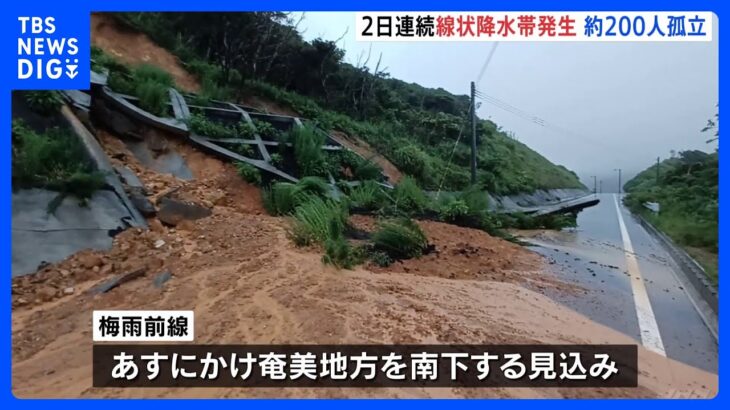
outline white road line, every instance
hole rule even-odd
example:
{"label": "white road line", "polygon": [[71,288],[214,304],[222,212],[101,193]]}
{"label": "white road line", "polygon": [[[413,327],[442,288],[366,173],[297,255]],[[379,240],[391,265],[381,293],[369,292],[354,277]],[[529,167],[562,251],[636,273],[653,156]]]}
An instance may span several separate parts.
{"label": "white road line", "polygon": [[665,350],[656,320],[638,264],[628,232],[622,215],[617,194],[613,194],[622,238],[624,247],[628,271],[630,275],[630,281],[635,305],[642,343],[646,348],[662,355],[666,356]]}

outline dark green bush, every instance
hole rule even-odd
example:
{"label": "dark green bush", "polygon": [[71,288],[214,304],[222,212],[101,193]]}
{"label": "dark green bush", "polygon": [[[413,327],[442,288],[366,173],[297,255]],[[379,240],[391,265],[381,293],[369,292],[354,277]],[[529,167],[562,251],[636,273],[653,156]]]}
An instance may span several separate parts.
{"label": "dark green bush", "polygon": [[386,252],[380,251],[373,251],[369,253],[369,258],[371,262],[378,266],[383,267],[387,267],[393,263],[393,259]]}
{"label": "dark green bush", "polygon": [[292,213],[296,207],[313,197],[327,198],[331,192],[331,188],[325,181],[320,178],[314,177],[306,177],[295,184],[284,182],[279,182],[275,183],[269,188],[264,190],[263,195],[263,200],[264,206],[268,213],[272,215],[286,215]]}
{"label": "dark green bush", "polygon": [[261,173],[259,169],[253,165],[243,162],[236,162],[235,164],[237,172],[244,180],[248,182],[256,185],[260,185],[262,180]]}
{"label": "dark green bush", "polygon": [[330,240],[341,236],[347,223],[347,219],[348,215],[346,209],[333,200],[325,200],[319,197],[314,196],[310,196],[294,209],[294,221],[291,233],[293,239],[296,244],[300,246],[314,244],[323,244]]}
{"label": "dark green bush", "polygon": [[142,64],[134,69],[132,74],[133,82],[137,84],[150,81],[170,88],[174,86],[174,81],[171,75],[162,69],[149,64]]}
{"label": "dark green bush", "polygon": [[330,170],[329,165],[326,160],[325,155],[322,149],[325,139],[324,135],[316,131],[313,127],[307,126],[293,128],[290,132],[289,140],[292,141],[294,153],[300,176],[327,176]]}
{"label": "dark green bush", "polygon": [[254,119],[253,124],[257,133],[264,139],[269,140],[277,140],[280,133],[275,127],[268,122],[260,120]]}
{"label": "dark green bush", "polygon": [[277,153],[273,153],[269,156],[271,156],[271,160],[270,163],[275,166],[278,167],[280,167],[283,163],[283,158],[281,154]]}
{"label": "dark green bush", "polygon": [[372,234],[372,239],[374,250],[386,253],[392,260],[407,259],[421,256],[428,246],[428,242],[426,236],[420,228],[414,221],[407,219],[400,219],[381,223],[378,230]]}
{"label": "dark green bush", "polygon": [[[325,253],[322,257],[322,262],[325,264],[329,264],[339,268],[350,269],[354,266],[363,262],[365,257],[362,248],[356,248],[350,245],[350,243],[340,233],[327,240],[324,245]],[[332,229],[338,229],[334,225]]]}
{"label": "dark green bush", "polygon": [[157,82],[150,78],[142,81],[136,82],[135,90],[135,94],[139,99],[139,107],[157,116],[165,117],[169,115],[169,103],[170,99],[169,94],[169,86]]}
{"label": "dark green bush", "polygon": [[42,115],[49,115],[58,112],[63,102],[61,95],[57,91],[43,90],[38,91],[28,91],[25,97],[26,102],[30,109]]}
{"label": "dark green bush", "polygon": [[465,201],[459,199],[455,199],[451,198],[439,207],[438,211],[440,219],[446,222],[455,222],[461,218],[466,217],[469,213],[469,208]]}
{"label": "dark green bush", "polygon": [[59,191],[59,197],[49,205],[49,211],[53,211],[67,194],[75,196],[83,206],[94,192],[103,187],[105,183],[104,174],[96,170],[87,156],[86,152],[78,138],[69,129],[53,128],[41,134],[32,131],[20,121],[13,121],[12,182],[13,188],[29,188],[36,187]]}
{"label": "dark green bush", "polygon": [[396,185],[393,194],[395,205],[397,211],[404,212],[408,214],[415,214],[423,212],[429,205],[429,200],[413,178],[406,176]]}
{"label": "dark green bush", "polygon": [[371,211],[379,209],[386,205],[389,201],[387,196],[380,185],[373,181],[366,181],[351,189],[348,195],[350,201],[351,209],[356,209],[364,211]]}

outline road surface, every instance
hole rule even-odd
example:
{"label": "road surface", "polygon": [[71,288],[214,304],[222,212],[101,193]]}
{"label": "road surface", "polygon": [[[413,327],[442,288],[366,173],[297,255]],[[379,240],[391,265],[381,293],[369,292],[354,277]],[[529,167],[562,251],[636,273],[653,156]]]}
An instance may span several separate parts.
{"label": "road surface", "polygon": [[717,373],[718,349],[716,334],[717,318],[690,285],[686,284],[684,277],[661,245],[650,235],[621,203],[616,194],[599,194],[600,203],[581,212],[578,217],[578,227],[574,230],[542,233],[526,240],[536,245],[534,249],[548,258],[553,271],[561,278],[585,288],[582,294],[570,295],[555,294],[550,296],[601,323],[630,336],[651,350],[695,367]]}

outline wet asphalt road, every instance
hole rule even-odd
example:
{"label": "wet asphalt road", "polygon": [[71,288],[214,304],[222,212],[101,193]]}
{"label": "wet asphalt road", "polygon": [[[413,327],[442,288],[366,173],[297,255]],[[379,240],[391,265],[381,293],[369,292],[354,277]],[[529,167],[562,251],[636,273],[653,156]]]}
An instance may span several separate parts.
{"label": "wet asphalt road", "polygon": [[[532,249],[548,257],[555,274],[584,288],[583,294],[572,295],[554,294],[549,296],[599,322],[623,333],[642,343],[642,329],[644,333],[644,345],[648,347],[646,333],[653,333],[660,339],[659,343],[668,357],[704,370],[717,373],[718,349],[716,338],[697,310],[703,310],[703,303],[680,280],[682,274],[662,247],[621,204],[617,210],[615,194],[599,194],[600,203],[579,213],[577,229],[543,234],[527,240],[536,245]],[[620,211],[630,242],[633,246],[636,265],[632,267],[624,251],[626,243],[621,231],[618,213]],[[637,320],[637,305],[645,308],[648,303],[654,316],[650,322],[656,325],[652,332],[647,331],[647,319]],[[648,302],[643,303],[635,294],[648,295]],[[643,281],[644,286],[638,286],[630,281]]]}

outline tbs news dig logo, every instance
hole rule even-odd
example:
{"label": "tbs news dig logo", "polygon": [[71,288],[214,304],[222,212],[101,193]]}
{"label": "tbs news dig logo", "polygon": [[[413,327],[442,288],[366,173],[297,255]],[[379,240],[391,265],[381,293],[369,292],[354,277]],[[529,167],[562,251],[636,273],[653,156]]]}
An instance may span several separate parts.
{"label": "tbs news dig logo", "polygon": [[20,16],[18,20],[20,27],[20,35],[18,39],[18,69],[17,76],[18,80],[57,80],[63,77],[73,80],[79,73],[79,54],[78,37],[62,36],[57,30],[55,17],[38,17]]}

